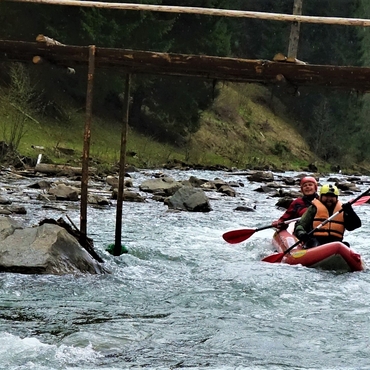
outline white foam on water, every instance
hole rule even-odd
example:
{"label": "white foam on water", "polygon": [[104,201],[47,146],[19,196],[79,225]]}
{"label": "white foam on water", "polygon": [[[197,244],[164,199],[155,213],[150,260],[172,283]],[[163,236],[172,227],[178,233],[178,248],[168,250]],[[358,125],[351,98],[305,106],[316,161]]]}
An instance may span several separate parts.
{"label": "white foam on water", "polygon": [[4,332],[0,333],[0,369],[13,370],[11,369],[24,370],[36,369],[38,370],[63,369],[70,368],[76,369],[82,364],[91,364],[93,367],[95,360],[102,356],[97,352],[93,350],[91,343],[85,347],[78,347],[62,345],[51,345],[43,343],[36,338],[23,338]]}

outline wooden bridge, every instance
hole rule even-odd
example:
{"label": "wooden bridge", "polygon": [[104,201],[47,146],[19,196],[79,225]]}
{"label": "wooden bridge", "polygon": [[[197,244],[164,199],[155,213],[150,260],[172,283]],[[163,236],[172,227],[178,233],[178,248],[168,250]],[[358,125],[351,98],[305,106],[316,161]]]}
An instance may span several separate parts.
{"label": "wooden bridge", "polygon": [[[294,59],[276,58],[282,61],[266,60],[255,60],[197,55],[174,54],[123,49],[105,48],[96,47],[95,60],[95,68],[119,67],[125,72],[131,74],[143,74],[185,76],[216,80],[250,83],[277,84],[288,84],[297,88],[303,86],[317,86],[366,92],[370,91],[370,68],[364,67],[305,64]],[[46,42],[44,37],[43,42],[29,42],[5,40],[0,40],[0,61],[31,63],[39,64],[43,62],[62,67],[88,66],[89,57],[89,46],[72,46]]]}
{"label": "wooden bridge", "polygon": [[[171,54],[134,50],[103,48],[95,47],[95,67],[119,67],[128,74],[147,73],[145,74],[184,76],[226,81],[259,83],[268,84],[287,84],[298,88],[302,86],[315,86],[366,92],[370,91],[370,67],[362,67],[327,65],[316,65],[301,63],[296,60],[298,45],[300,23],[309,23],[350,26],[370,27],[370,19],[306,16],[302,15],[302,6],[303,0],[294,0],[293,14],[282,14],[207,8],[124,3],[116,3],[93,1],[65,0],[8,0],[6,1],[65,6],[89,7],[122,10],[164,12],[245,18],[291,22],[292,26],[288,52],[289,58],[279,58],[275,61],[272,55],[270,60],[255,60],[198,55]],[[65,45],[55,42],[51,43],[42,38],[36,43],[6,40],[0,40],[0,61],[32,62],[36,63],[45,62],[64,67],[73,67],[79,65],[87,65],[89,60],[89,47]]]}
{"label": "wooden bridge", "polygon": [[366,27],[370,26],[370,19],[350,19],[323,17],[310,17],[301,15],[302,0],[294,0],[293,15],[187,7],[100,2],[95,1],[61,0],[6,0],[8,1],[58,5],[81,6],[100,8],[199,14],[219,16],[242,17],[293,22],[289,46],[289,58],[279,55],[269,60],[254,60],[208,56],[162,53],[134,50],[103,48],[92,46],[80,46],[64,45],[39,34],[36,42],[0,40],[0,62],[16,62],[40,64],[48,64],[71,69],[77,66],[87,66],[86,120],[85,124],[81,188],[80,243],[85,246],[87,235],[87,201],[88,179],[88,162],[91,131],[93,79],[95,68],[120,67],[127,74],[124,97],[124,115],[121,139],[121,148],[114,251],[114,255],[120,255],[121,248],[123,185],[127,136],[130,87],[130,75],[135,74],[146,74],[184,76],[207,79],[251,83],[275,84],[292,86],[296,89],[302,86],[315,86],[366,92],[370,91],[370,68],[362,67],[306,64],[296,59],[299,34],[299,23],[311,23],[337,24]]}

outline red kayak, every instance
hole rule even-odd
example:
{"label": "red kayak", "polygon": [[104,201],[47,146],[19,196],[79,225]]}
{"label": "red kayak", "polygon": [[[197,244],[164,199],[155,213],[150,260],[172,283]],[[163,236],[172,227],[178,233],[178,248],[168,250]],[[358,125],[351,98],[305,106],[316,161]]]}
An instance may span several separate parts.
{"label": "red kayak", "polygon": [[[325,270],[344,271],[352,272],[365,270],[366,266],[360,255],[344,244],[340,242],[333,242],[308,249],[303,249],[301,244],[294,248],[282,258],[281,263],[286,263],[292,265],[300,265],[312,268],[317,268]],[[279,232],[275,232],[272,242],[278,253],[284,253],[287,249],[299,240],[287,230],[283,230]]]}

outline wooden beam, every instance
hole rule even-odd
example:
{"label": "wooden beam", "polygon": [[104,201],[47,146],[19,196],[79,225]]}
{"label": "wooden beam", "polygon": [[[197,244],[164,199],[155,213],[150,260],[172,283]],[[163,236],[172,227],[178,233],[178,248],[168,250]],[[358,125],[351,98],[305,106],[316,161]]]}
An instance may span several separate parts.
{"label": "wooden beam", "polygon": [[[37,55],[32,58],[32,60],[33,64],[38,65],[46,65],[44,64],[50,65],[50,63],[41,57]],[[75,69],[68,67],[66,67],[65,71],[69,74],[75,74]],[[63,69],[65,68],[63,67],[62,67]]]}
{"label": "wooden beam", "polygon": [[93,1],[63,0],[2,0],[4,1],[43,4],[73,6],[112,9],[144,11],[151,11],[184,14],[196,14],[218,16],[259,19],[266,20],[295,22],[321,24],[354,26],[365,27],[370,27],[370,19],[351,18],[329,17],[310,16],[270,13],[250,11],[243,11],[194,7],[172,6],[153,5],[125,3],[117,3]]}
{"label": "wooden beam", "polygon": [[[183,76],[238,82],[248,82],[270,84],[276,83],[276,76],[282,74],[289,83],[295,86],[321,86],[340,89],[351,89],[363,92],[370,92],[370,67],[359,67],[324,65],[316,65],[269,61],[265,60],[254,60],[195,55],[162,53],[97,47],[95,60],[96,68],[119,68],[126,73],[133,74],[141,73],[145,74]],[[47,45],[43,43],[38,43],[4,40],[0,40],[0,61],[32,63],[33,56],[39,56],[50,63],[61,66],[87,66],[89,58],[89,47],[85,46],[53,45]]]}
{"label": "wooden beam", "polygon": [[57,41],[42,34],[39,34],[36,38],[36,42],[45,43],[48,45],[65,45]]}

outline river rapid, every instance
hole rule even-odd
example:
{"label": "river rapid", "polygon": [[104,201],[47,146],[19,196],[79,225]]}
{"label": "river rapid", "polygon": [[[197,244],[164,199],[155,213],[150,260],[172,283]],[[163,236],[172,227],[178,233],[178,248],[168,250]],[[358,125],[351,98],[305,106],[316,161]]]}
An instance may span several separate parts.
{"label": "river rapid", "polygon": [[[130,252],[115,258],[106,252],[105,247],[114,242],[116,207],[88,207],[88,232],[111,274],[96,276],[67,276],[0,274],[0,369],[14,370],[89,369],[257,369],[370,369],[370,272],[338,273],[281,264],[261,263],[261,258],[271,253],[272,229],[259,231],[243,243],[229,245],[221,238],[224,232],[240,228],[256,228],[268,225],[284,211],[275,207],[277,199],[255,191],[261,184],[248,182],[246,176],[224,172],[196,171],[166,171],[175,180],[188,179],[191,175],[210,180],[217,178],[244,183],[244,187],[236,188],[238,195],[233,198],[212,192],[208,193],[213,211],[206,213],[168,212],[167,206],[149,199],[146,203],[124,203],[122,240]],[[79,226],[79,202],[58,203],[64,207],[59,211],[42,207],[43,203],[34,200],[37,191],[25,188],[36,179],[18,179],[13,182],[14,190],[6,195],[27,208],[27,214],[15,216],[27,225],[36,224],[43,219],[68,216]],[[370,207],[366,204],[356,207],[364,227],[346,234],[346,239],[370,266]],[[150,170],[131,174],[135,187],[153,174]],[[256,205],[256,212],[238,212],[233,209],[245,205]],[[363,182],[357,186],[363,191],[369,187],[369,178],[362,177]],[[292,172],[274,176],[297,176]],[[359,193],[341,199],[352,199]]]}

